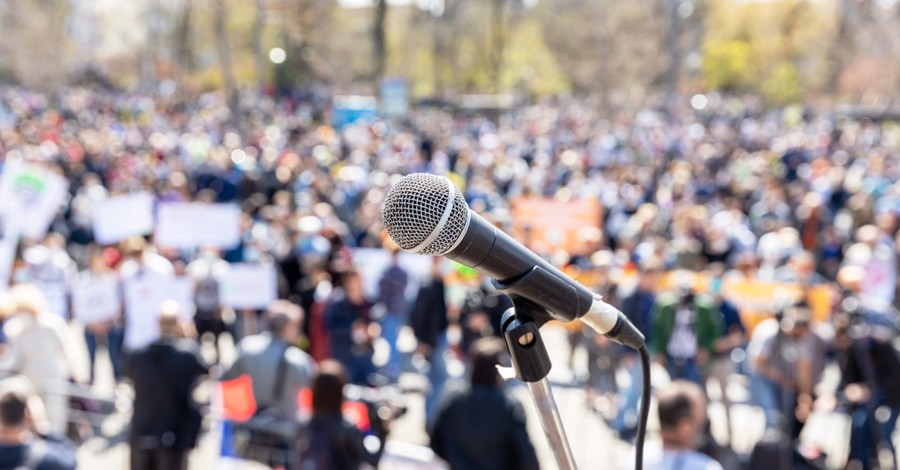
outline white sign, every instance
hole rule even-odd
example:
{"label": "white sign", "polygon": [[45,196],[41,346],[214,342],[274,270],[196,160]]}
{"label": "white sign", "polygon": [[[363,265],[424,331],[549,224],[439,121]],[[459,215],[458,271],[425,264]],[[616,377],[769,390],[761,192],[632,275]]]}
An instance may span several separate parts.
{"label": "white sign", "polygon": [[153,231],[153,196],[145,192],[112,197],[99,202],[94,208],[92,216],[92,223],[95,240],[100,244],[109,245],[136,236],[146,235]]}
{"label": "white sign", "polygon": [[[360,272],[364,290],[369,298],[376,298],[378,293],[378,285],[382,275],[391,263],[391,254],[386,250],[370,248],[353,249],[353,263]],[[408,300],[413,300],[417,294],[420,280],[430,275],[433,257],[419,255],[405,252],[400,252],[398,262],[399,266],[408,273],[408,281],[405,294]]]}
{"label": "white sign", "polygon": [[117,277],[112,275],[99,277],[87,279],[77,283],[74,287],[72,293],[72,308],[73,318],[87,325],[115,319],[119,315],[121,308],[121,295]]}
{"label": "white sign", "polygon": [[159,312],[162,303],[169,300],[176,300],[181,307],[180,317],[182,321],[190,321],[193,317],[194,312],[193,303],[193,282],[188,278],[165,277],[157,276],[146,276],[126,279],[124,287],[126,322],[124,345],[127,349],[132,350],[146,346],[159,338],[159,328],[158,324]]}
{"label": "white sign", "polygon": [[239,309],[264,309],[277,299],[277,276],[275,266],[271,264],[256,264],[240,263],[233,264],[219,281],[219,295],[223,306]]}
{"label": "white sign", "polygon": [[0,212],[7,223],[16,223],[17,231],[27,238],[40,239],[44,237],[57,214],[67,195],[68,183],[64,177],[35,165],[24,164],[20,162],[9,162],[4,165],[0,179]]}
{"label": "white sign", "polygon": [[239,206],[232,204],[171,203],[160,204],[154,242],[159,246],[173,248],[188,248],[207,247],[232,248],[238,245],[240,241],[240,220],[241,214]]}

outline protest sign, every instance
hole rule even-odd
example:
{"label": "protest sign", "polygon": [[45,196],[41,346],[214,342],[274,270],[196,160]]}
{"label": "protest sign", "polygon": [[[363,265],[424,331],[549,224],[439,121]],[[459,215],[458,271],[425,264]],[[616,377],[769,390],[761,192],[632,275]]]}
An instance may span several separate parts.
{"label": "protest sign", "polygon": [[72,308],[73,318],[86,325],[115,319],[119,314],[121,307],[121,295],[118,280],[114,275],[86,279],[76,283],[72,291]]}
{"label": "protest sign", "polygon": [[172,203],[163,203],[159,208],[155,236],[155,241],[158,246],[169,248],[182,248],[215,247],[227,249],[237,246],[240,241],[240,218],[241,214],[239,206],[232,204]]}
{"label": "protest sign", "polygon": [[101,244],[112,244],[131,237],[145,235],[151,233],[153,229],[153,195],[144,192],[111,197],[100,202],[95,206],[92,216],[92,223],[95,240]]}
{"label": "protest sign", "polygon": [[43,238],[57,214],[67,195],[68,183],[64,177],[38,166],[19,162],[9,162],[4,165],[0,179],[0,211],[6,224],[15,224],[17,232],[24,237],[37,240]]}
{"label": "protest sign", "polygon": [[263,309],[277,299],[277,278],[275,266],[271,264],[258,264],[241,263],[232,265],[219,281],[219,295],[223,306],[239,309]]}
{"label": "protest sign", "polygon": [[124,342],[126,349],[131,350],[145,346],[159,338],[158,318],[161,304],[168,300],[174,300],[178,302],[181,308],[180,317],[182,321],[190,321],[193,316],[193,285],[191,279],[183,277],[146,276],[127,279],[124,284],[126,320],[125,338]]}
{"label": "protest sign", "polygon": [[[376,297],[378,292],[378,284],[383,273],[391,265],[391,254],[386,250],[370,248],[360,248],[353,250],[353,263],[360,272],[365,293],[372,298]],[[414,299],[418,289],[419,281],[429,275],[431,270],[432,257],[403,252],[400,252],[398,261],[399,265],[407,272],[409,281],[405,293],[408,300]]]}

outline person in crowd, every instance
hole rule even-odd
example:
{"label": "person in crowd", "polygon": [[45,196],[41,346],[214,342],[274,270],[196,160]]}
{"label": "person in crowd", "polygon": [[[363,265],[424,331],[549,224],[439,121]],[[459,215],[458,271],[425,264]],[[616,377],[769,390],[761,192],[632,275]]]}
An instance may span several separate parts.
{"label": "person in crowd", "polygon": [[371,305],[364,292],[360,273],[353,268],[341,274],[342,286],[328,306],[325,312],[326,327],[328,331],[332,357],[340,362],[348,372],[350,382],[357,385],[367,385],[372,384],[374,370],[373,359],[374,350],[373,343],[380,333],[377,323],[372,322],[370,315]]}
{"label": "person in crowd", "polygon": [[695,446],[699,437],[703,435],[707,421],[706,408],[707,404],[703,390],[694,382],[678,380],[661,389],[657,394],[657,410],[663,447],[661,453],[646,455],[645,468],[649,470],[679,470],[686,469],[709,470],[722,470],[722,466],[711,458],[697,451]]}
{"label": "person in crowd", "polygon": [[504,388],[496,366],[507,362],[505,343],[498,338],[487,337],[474,341],[469,352],[469,384],[456,390],[447,390],[429,432],[431,448],[442,458],[448,462],[451,469],[483,470],[504,468],[528,470],[539,469],[536,453],[527,433],[524,409]]}
{"label": "person in crowd", "polygon": [[154,249],[153,245],[149,245],[146,240],[140,237],[135,237],[129,239],[122,243],[122,248],[123,258],[119,266],[119,272],[124,280],[134,277],[140,278],[146,276],[153,276],[163,278],[173,277],[176,273],[171,261],[162,256]]}
{"label": "person in crowd", "polygon": [[125,329],[123,343],[123,348],[127,351],[138,349],[152,342],[156,338],[141,331],[147,325],[136,323],[142,319],[148,319],[157,313],[156,307],[143,302],[137,297],[129,299],[129,289],[132,281],[145,281],[149,282],[170,279],[175,277],[175,269],[171,261],[158,253],[146,240],[140,237],[133,237],[121,243],[122,258],[118,268],[120,277],[123,283],[123,291],[125,295]]}
{"label": "person in crowd", "polygon": [[75,470],[77,466],[76,450],[71,443],[49,431],[50,427],[43,404],[39,396],[28,389],[30,384],[8,378],[0,387],[0,468],[22,470]]}
{"label": "person in crowd", "polygon": [[[600,411],[605,414],[615,413],[613,405],[618,388],[616,377],[617,366],[619,365],[622,348],[605,336],[596,332],[592,329],[579,324],[578,333],[580,341],[587,353],[587,379],[585,384],[586,398],[591,407]],[[613,281],[613,255],[608,249],[594,252],[590,259],[590,266],[595,276],[593,280],[592,291],[604,298],[606,302],[618,307],[618,299],[616,295],[617,286]],[[574,348],[570,355],[570,363],[576,355]]]}
{"label": "person in crowd", "polygon": [[347,383],[347,377],[343,367],[339,362],[332,360],[325,360],[320,365],[317,375],[313,378],[311,387],[312,395],[312,415],[306,426],[304,435],[299,446],[300,469],[356,470],[362,468],[376,468],[383,450],[384,436],[380,439],[377,450],[371,451],[364,445],[362,432],[344,417],[342,406],[345,400],[344,389]]}
{"label": "person in crowd", "polygon": [[693,292],[694,276],[679,272],[674,275],[677,286],[675,292],[662,295],[657,299],[654,312],[653,329],[651,335],[650,348],[658,360],[664,364],[673,380],[682,379],[689,380],[699,384],[703,383],[704,370],[708,365],[716,340],[721,334],[721,328],[715,307],[711,299]]}
{"label": "person in crowd", "polygon": [[[275,259],[267,248],[265,236],[258,234],[269,230],[263,226],[263,230],[252,230],[250,240],[245,243],[242,262],[247,264],[269,266],[276,270],[276,276],[277,292],[281,298],[287,293],[287,286],[283,274],[278,271]],[[264,310],[239,309],[237,313],[236,324],[234,331],[240,338],[258,333],[264,330],[265,326]]]}
{"label": "person in crowd", "polygon": [[445,285],[443,268],[446,262],[440,257],[433,257],[430,274],[420,287],[410,315],[410,323],[417,341],[417,354],[426,359],[429,365],[427,374],[430,386],[426,394],[426,422],[431,422],[444,387],[449,378],[447,368],[447,354],[449,350],[447,331],[450,324],[448,307],[445,295]]}
{"label": "person in crowd", "polygon": [[386,374],[389,381],[396,383],[402,368],[400,353],[397,348],[397,341],[401,328],[406,322],[405,318],[407,309],[406,292],[409,275],[399,264],[400,248],[392,242],[387,242],[387,249],[391,257],[391,262],[389,266],[381,275],[378,285],[378,297],[377,302],[382,306],[384,310],[380,320],[382,338],[390,345],[390,354],[386,369]]}
{"label": "person in crowd", "polygon": [[[652,325],[656,295],[655,291],[662,269],[657,260],[648,259],[638,264],[637,281],[633,288],[630,292],[626,291],[620,303],[622,312],[638,329],[644,335],[646,344],[652,344]],[[628,385],[620,390],[620,401],[617,414],[610,426],[624,439],[628,440],[635,435],[637,424],[637,407],[639,403],[641,394],[641,366],[636,352],[629,348],[624,350],[620,359],[620,366],[628,371],[631,379]]]}
{"label": "person in crowd", "polygon": [[489,336],[502,337],[501,324],[502,315],[505,311],[513,306],[512,301],[494,288],[489,277],[483,275],[479,277],[480,282],[477,287],[469,290],[460,310],[459,322],[463,330],[461,346],[461,351],[467,351],[477,339]]}
{"label": "person in crowd", "polygon": [[219,294],[221,278],[228,272],[229,264],[220,257],[219,250],[213,248],[202,249],[198,258],[190,263],[186,269],[187,273],[193,281],[195,309],[194,322],[198,338],[201,343],[208,332],[212,337],[216,353],[215,362],[218,362],[219,350],[219,338],[227,329],[222,313],[223,308]]}
{"label": "person in crowd", "polygon": [[751,366],[751,392],[756,402],[766,413],[766,427],[783,431],[795,438],[799,435],[804,423],[811,412],[814,399],[814,388],[821,376],[827,344],[811,327],[811,315],[808,307],[801,305],[787,308],[773,319],[763,321],[755,329],[748,348],[748,354]]}
{"label": "person in crowd", "polygon": [[738,310],[733,303],[722,295],[722,287],[723,265],[713,267],[711,274],[711,284],[710,288],[719,316],[719,323],[722,327],[721,336],[715,340],[713,351],[713,356],[709,372],[709,378],[715,381],[725,412],[725,427],[729,441],[732,434],[731,401],[729,393],[729,386],[731,382],[731,375],[737,372],[738,359],[742,356],[742,348],[746,343],[747,339],[745,327]]}
{"label": "person in crowd", "polygon": [[192,395],[195,386],[200,378],[208,375],[208,367],[200,356],[196,342],[184,337],[184,328],[179,319],[181,305],[174,301],[166,301],[161,305],[158,319],[160,338],[147,346],[131,352],[126,360],[125,375],[131,380],[134,391],[133,411],[129,441],[131,450],[130,459],[132,470],[186,470],[189,452],[197,445],[202,419],[198,406],[193,400]]}
{"label": "person in crowd", "polygon": [[[300,391],[309,386],[316,369],[315,363],[309,355],[295,346],[299,338],[303,312],[300,307],[285,300],[279,300],[272,304],[266,311],[267,331],[244,338],[239,344],[235,362],[223,373],[222,380],[230,380],[244,374],[250,375],[255,400],[259,409],[275,407],[283,419],[290,420],[296,418],[299,407],[297,398]],[[285,363],[280,396],[273,396],[277,388],[279,364]]]}
{"label": "person in crowd", "polygon": [[[124,337],[124,320],[120,313],[115,318],[84,324],[85,334],[85,341],[87,348],[89,360],[89,383],[94,383],[96,364],[96,356],[98,341],[105,343],[107,352],[111,362],[114,379],[119,382],[122,378],[124,363],[123,343]],[[87,283],[103,279],[115,279],[118,287],[118,273],[109,265],[108,256],[99,250],[93,250],[89,255],[89,268],[79,274],[78,283]]]}
{"label": "person in crowd", "polygon": [[4,330],[7,337],[7,350],[0,358],[0,371],[10,374],[21,374],[30,380],[46,407],[52,431],[59,434],[64,434],[68,425],[69,409],[68,401],[69,381],[71,374],[70,358],[66,346],[67,325],[58,315],[48,312],[45,298],[38,288],[30,284],[19,284],[12,287],[10,292],[14,313],[4,323]]}
{"label": "person in crowd", "polygon": [[878,468],[896,468],[897,462],[892,438],[900,412],[900,356],[892,343],[896,333],[881,325],[867,323],[859,311],[846,311],[837,315],[834,321],[836,329],[836,342],[842,379],[840,391],[851,416],[850,450],[848,460],[848,467],[866,470]]}
{"label": "person in crowd", "polygon": [[815,257],[811,252],[805,251],[798,251],[790,256],[786,265],[776,271],[775,276],[777,281],[793,283],[806,286],[827,284],[828,281],[823,275],[815,271],[816,263]]}

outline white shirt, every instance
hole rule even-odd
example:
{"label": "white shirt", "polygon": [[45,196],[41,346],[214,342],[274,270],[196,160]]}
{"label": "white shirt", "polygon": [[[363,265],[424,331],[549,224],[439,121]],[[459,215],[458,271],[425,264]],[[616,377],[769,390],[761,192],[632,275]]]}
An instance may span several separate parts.
{"label": "white shirt", "polygon": [[694,358],[697,352],[698,342],[695,327],[697,313],[694,309],[680,306],[676,309],[674,329],[668,345],[667,352],[672,358],[687,359]]}

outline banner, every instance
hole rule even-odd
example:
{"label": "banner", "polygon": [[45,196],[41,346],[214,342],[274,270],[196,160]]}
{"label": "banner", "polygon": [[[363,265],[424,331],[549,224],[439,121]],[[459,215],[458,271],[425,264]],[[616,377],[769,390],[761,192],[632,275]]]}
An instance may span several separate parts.
{"label": "banner", "polygon": [[277,299],[277,274],[274,264],[259,264],[239,263],[232,265],[219,281],[219,292],[220,300],[223,306],[238,309],[264,309]]}
{"label": "banner", "polygon": [[153,196],[145,192],[111,197],[97,203],[92,213],[92,223],[95,240],[100,244],[109,245],[136,236],[147,235],[153,231]]}
{"label": "banner", "polygon": [[178,302],[181,308],[180,315],[181,320],[186,322],[192,320],[194,312],[193,299],[193,284],[191,279],[184,277],[145,276],[141,278],[132,278],[125,281],[124,288],[126,323],[124,344],[126,349],[131,350],[143,347],[159,338],[158,318],[161,304],[168,300],[174,300]]}
{"label": "banner", "polygon": [[74,319],[86,325],[112,320],[119,315],[121,308],[121,294],[117,277],[114,274],[100,277],[87,279],[76,283],[72,291],[72,311]]}
{"label": "banner", "polygon": [[240,222],[241,212],[239,206],[232,204],[171,203],[160,204],[154,241],[159,246],[169,248],[182,248],[215,247],[227,249],[237,246],[240,242]]}
{"label": "banner", "polygon": [[12,223],[16,224],[16,232],[27,238],[38,240],[44,237],[67,196],[68,182],[64,177],[36,165],[25,164],[20,162],[6,162],[0,175],[0,213],[7,224]]}
{"label": "banner", "polygon": [[746,327],[750,332],[760,322],[771,317],[777,308],[781,308],[785,301],[795,303],[805,299],[810,308],[814,321],[821,322],[827,322],[830,317],[834,291],[829,285],[820,285],[810,286],[804,289],[798,284],[749,280],[732,280],[724,283],[722,287],[722,296],[732,302],[739,311]]}
{"label": "banner", "polygon": [[514,200],[511,205],[511,210],[513,230],[511,236],[537,251],[547,252],[562,248],[572,253],[579,248],[578,232],[586,227],[600,229],[602,221],[602,209],[598,200],[575,200],[564,202],[546,198],[534,197],[521,197]]}

